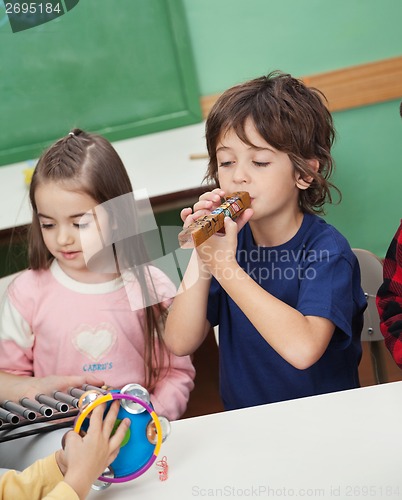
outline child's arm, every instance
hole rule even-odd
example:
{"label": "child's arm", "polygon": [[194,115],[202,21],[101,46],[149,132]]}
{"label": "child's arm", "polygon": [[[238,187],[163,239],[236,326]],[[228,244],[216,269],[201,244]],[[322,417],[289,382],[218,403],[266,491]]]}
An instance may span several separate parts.
{"label": "child's arm", "polygon": [[54,375],[45,377],[21,376],[4,372],[0,372],[0,401],[9,400],[19,402],[22,398],[27,397],[34,400],[37,394],[41,394],[52,395],[54,391],[58,390],[64,392],[70,387],[80,387],[84,384],[91,384],[99,387],[103,385],[104,381],[93,375],[81,376],[58,376]]}
{"label": "child's arm", "polygon": [[[165,341],[170,351],[179,356],[194,353],[206,337],[211,327],[207,319],[207,311],[208,297],[212,274],[202,258],[205,249],[211,238],[198,247],[192,254],[182,282],[170,309],[165,328]],[[201,216],[207,215],[221,205],[221,201],[226,193],[220,189],[216,189],[211,192],[204,193],[195,205],[193,210],[188,208],[182,210],[181,215],[185,228]],[[237,220],[236,224],[242,227],[250,216],[250,210],[246,210]],[[220,234],[212,237],[219,238]]]}
{"label": "child's arm", "polygon": [[[206,337],[211,326],[207,320],[207,310],[208,296],[212,275],[203,263],[198,254],[202,249],[202,245],[193,251],[180,287],[170,308],[165,328],[164,339],[169,350],[177,356],[192,354],[199,347]],[[181,215],[185,229],[200,217],[208,214],[220,205],[224,192],[218,188],[211,193],[205,193],[195,205],[194,209],[186,208],[182,210]]]}
{"label": "child's arm", "polygon": [[151,394],[151,401],[157,414],[166,417],[171,421],[179,419],[185,412],[191,391],[194,387],[195,370],[193,365],[189,356],[179,357],[165,353],[164,360],[164,368],[162,371],[162,375]]}
{"label": "child's arm", "polygon": [[65,436],[64,449],[44,459],[37,461],[22,472],[10,471],[0,478],[0,498],[25,500],[82,500],[86,498],[93,483],[102,473],[109,464],[116,458],[130,423],[130,419],[123,419],[114,434],[111,436],[119,408],[119,401],[112,403],[110,410],[103,421],[104,404],[96,408],[92,412],[88,433],[83,437],[70,430]]}
{"label": "child's arm", "polygon": [[203,268],[202,262],[198,257],[197,252],[193,251],[191,258],[181,284],[174,300],[170,308],[165,327],[164,338],[166,344],[169,350],[177,356],[181,356],[193,353],[201,344],[205,338],[210,328],[209,323],[206,318],[208,294],[211,280],[211,274]]}
{"label": "child's arm", "polygon": [[58,466],[55,453],[43,459],[38,460],[21,472],[13,470],[8,471],[0,477],[0,498],[5,500],[9,499],[30,500],[78,500],[79,498],[76,492],[70,486],[63,482],[63,476]]}

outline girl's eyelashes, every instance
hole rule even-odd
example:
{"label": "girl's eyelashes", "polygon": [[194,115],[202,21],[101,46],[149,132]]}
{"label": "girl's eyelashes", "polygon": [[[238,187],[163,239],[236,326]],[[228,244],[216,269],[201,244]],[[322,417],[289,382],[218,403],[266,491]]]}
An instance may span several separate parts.
{"label": "girl's eyelashes", "polygon": [[[40,225],[41,229],[47,230],[51,229],[55,227],[55,224],[53,223],[47,223],[41,222]],[[73,226],[78,229],[84,229],[88,228],[90,224],[89,222],[84,222],[86,223],[73,223]]]}
{"label": "girl's eyelashes", "polygon": [[49,223],[45,223],[41,222],[40,225],[41,228],[44,229],[50,229],[55,226],[53,225],[55,224]]}
{"label": "girl's eyelashes", "polygon": [[217,166],[221,167],[225,167],[229,166],[234,162],[230,161],[225,161],[227,162],[219,162],[219,165]]}

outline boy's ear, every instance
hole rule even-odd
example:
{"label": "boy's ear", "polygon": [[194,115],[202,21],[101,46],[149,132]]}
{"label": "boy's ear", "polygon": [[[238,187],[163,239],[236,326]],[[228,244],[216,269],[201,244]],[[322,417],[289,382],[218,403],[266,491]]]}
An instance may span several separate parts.
{"label": "boy's ear", "polygon": [[[313,182],[313,177],[311,176],[302,177],[301,173],[297,173],[296,180],[296,185],[299,189],[304,190],[308,189],[310,187],[312,180]],[[312,159],[308,161],[309,166],[313,171],[318,172],[319,168],[319,161],[316,159]]]}

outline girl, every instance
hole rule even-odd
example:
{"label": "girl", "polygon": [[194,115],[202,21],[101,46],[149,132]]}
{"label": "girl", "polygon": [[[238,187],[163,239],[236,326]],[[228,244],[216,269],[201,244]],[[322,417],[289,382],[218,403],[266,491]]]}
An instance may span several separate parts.
{"label": "girl", "polygon": [[[175,293],[173,283],[158,269],[150,265],[136,224],[136,216],[131,183],[121,160],[111,144],[105,138],[76,129],[47,149],[39,160],[32,178],[30,193],[33,215],[28,244],[30,269],[19,275],[11,284],[1,308],[0,325],[0,369],[15,394],[1,394],[2,398],[18,399],[49,390],[49,375],[56,390],[65,384],[64,375],[97,375],[111,387],[120,388],[129,383],[144,385],[149,393],[156,412],[171,420],[179,418],[185,410],[195,372],[189,357],[178,358],[167,353],[161,336],[167,310]],[[133,238],[121,238],[121,228],[132,226]]]}
{"label": "girl", "polygon": [[197,217],[210,213],[219,206],[222,198],[236,191],[248,191],[252,205],[235,221],[225,218],[225,235],[213,235],[194,252],[184,279],[183,291],[176,296],[167,321],[165,339],[169,348],[177,355],[191,354],[202,342],[211,326],[219,325],[220,373],[220,388],[225,409],[233,409],[359,387],[358,366],[361,355],[360,335],[366,302],[361,288],[358,263],[347,242],[338,231],[316,215],[330,197],[330,177],[333,165],[331,150],[334,134],[332,119],[318,92],[286,74],[274,73],[231,88],[222,94],[209,114],[206,125],[206,138],[210,159],[207,177],[220,187],[202,195],[194,207],[183,210],[181,215],[186,227]]}

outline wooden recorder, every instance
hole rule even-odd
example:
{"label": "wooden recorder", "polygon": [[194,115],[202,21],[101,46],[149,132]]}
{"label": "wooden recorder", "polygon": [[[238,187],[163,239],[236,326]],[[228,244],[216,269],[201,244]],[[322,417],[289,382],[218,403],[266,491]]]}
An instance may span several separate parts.
{"label": "wooden recorder", "polygon": [[201,217],[196,220],[186,228],[179,233],[179,243],[181,247],[188,247],[189,243],[196,247],[203,243],[211,236],[223,228],[224,224],[224,220],[227,216],[234,220],[247,208],[251,205],[250,197],[248,192],[240,191],[232,194],[216,209],[209,214]]}

